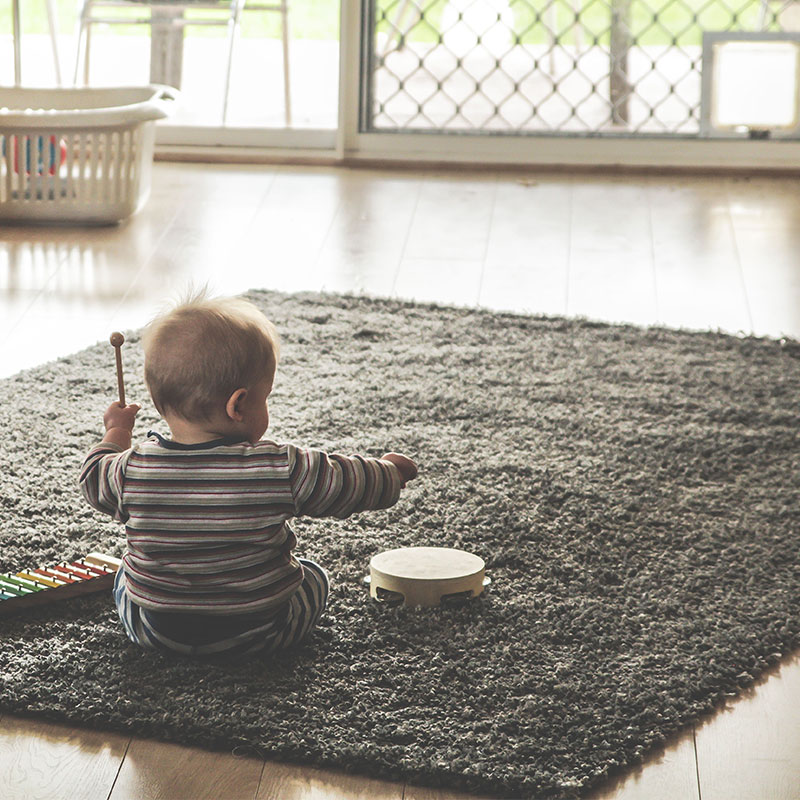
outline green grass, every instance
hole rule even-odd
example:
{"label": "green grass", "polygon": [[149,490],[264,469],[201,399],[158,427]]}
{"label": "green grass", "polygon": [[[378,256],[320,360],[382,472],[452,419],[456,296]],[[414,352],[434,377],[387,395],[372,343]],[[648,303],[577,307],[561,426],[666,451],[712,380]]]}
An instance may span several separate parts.
{"label": "green grass", "polygon": [[[292,38],[337,40],[339,29],[339,4],[330,0],[290,0],[289,23]],[[280,36],[280,14],[253,11],[243,14],[242,32],[244,36],[275,38]],[[49,30],[44,0],[22,0],[21,19],[24,33],[47,34]],[[74,33],[79,5],[78,0],[56,0],[56,5],[60,31],[65,34]],[[10,3],[3,2],[0,6],[0,33],[11,34],[12,28]],[[148,26],[143,25],[129,26],[115,26],[108,28],[121,35],[149,35]],[[189,29],[191,36],[226,36],[225,27],[195,27]],[[134,9],[131,14],[141,17],[141,11]],[[203,12],[192,12],[192,16],[201,16]],[[116,8],[115,15],[122,12]]]}
{"label": "green grass", "polygon": [[[756,30],[760,0],[631,0],[630,17],[633,35],[644,45],[701,45],[703,31],[722,30]],[[305,39],[337,40],[339,33],[339,3],[328,0],[290,0],[290,30],[292,38]],[[548,0],[509,0],[513,16],[515,33],[523,44],[542,44],[548,41],[548,35],[541,18],[550,24],[552,17],[545,9]],[[580,24],[582,41],[589,44],[596,43],[607,46],[609,42],[610,0],[582,0],[580,7]],[[406,35],[409,42],[437,42],[442,15],[448,0],[417,0],[425,15]],[[243,35],[248,37],[277,38],[280,34],[280,15],[250,12],[243,17]],[[42,2],[23,2],[23,32],[47,34],[46,3]],[[574,43],[573,23],[575,15],[570,0],[556,0],[556,27],[563,43]],[[403,0],[377,0],[378,31],[388,32],[391,28],[388,20],[395,21]],[[74,32],[78,0],[57,0],[60,28],[64,34]],[[114,26],[111,30],[120,35],[149,35],[148,26]],[[0,32],[11,33],[10,3],[3,3],[0,9]],[[189,28],[192,36],[225,36],[225,28]]]}
{"label": "green grass", "polygon": [[[633,35],[644,45],[701,45],[703,31],[724,30],[756,30],[761,0],[648,0],[632,0],[630,4],[630,22]],[[522,44],[545,44],[548,40],[547,26],[552,25],[552,11],[547,9],[549,0],[509,0],[515,33]],[[583,0],[579,5],[579,25],[583,42],[608,45],[611,17],[610,0]],[[436,42],[447,0],[417,0],[424,12],[424,19],[417,22],[407,36],[407,41]],[[554,26],[562,43],[574,43],[573,27],[575,12],[569,0],[557,0]],[[402,0],[378,0],[378,30],[389,33],[396,22]],[[411,15],[407,13],[406,20],[412,20]]]}

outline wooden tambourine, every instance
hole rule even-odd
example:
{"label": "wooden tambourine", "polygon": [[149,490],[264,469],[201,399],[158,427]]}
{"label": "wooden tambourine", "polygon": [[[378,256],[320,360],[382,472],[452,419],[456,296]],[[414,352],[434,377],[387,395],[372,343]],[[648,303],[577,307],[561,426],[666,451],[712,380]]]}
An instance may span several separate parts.
{"label": "wooden tambourine", "polygon": [[375,555],[370,562],[370,573],[364,582],[369,584],[371,597],[390,605],[431,606],[458,604],[481,594],[490,581],[485,575],[485,562],[476,555],[457,549],[437,547],[411,547],[386,551]]}

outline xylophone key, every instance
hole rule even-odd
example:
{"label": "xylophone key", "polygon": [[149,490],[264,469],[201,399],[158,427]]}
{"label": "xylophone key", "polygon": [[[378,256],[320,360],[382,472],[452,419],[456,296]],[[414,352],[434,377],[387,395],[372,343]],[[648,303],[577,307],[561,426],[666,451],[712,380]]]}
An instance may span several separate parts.
{"label": "xylophone key", "polygon": [[14,585],[10,583],[6,583],[0,580],[0,588],[3,592],[12,596],[23,596],[27,594],[31,594],[32,590]]}
{"label": "xylophone key", "polygon": [[36,575],[38,579],[42,579],[37,576],[42,576],[47,579],[58,582],[60,584],[67,583],[71,583],[72,581],[60,576],[48,569],[37,568],[30,571],[30,574]]}
{"label": "xylophone key", "polygon": [[64,583],[72,583],[76,582],[76,578],[68,575],[62,572],[59,572],[57,567],[45,569],[36,569],[34,572]]}
{"label": "xylophone key", "polygon": [[59,569],[73,576],[78,580],[85,580],[92,577],[88,572],[78,569],[70,565],[65,564],[59,566]]}
{"label": "xylophone key", "polygon": [[72,564],[75,566],[79,566],[89,572],[97,576],[101,576],[107,574],[108,570],[99,567],[95,565],[89,564],[84,560],[80,562]]}
{"label": "xylophone key", "polygon": [[34,581],[28,580],[17,575],[3,575],[3,580],[9,583],[27,590],[27,593],[44,590],[45,587]]}
{"label": "xylophone key", "polygon": [[97,552],[90,553],[83,559],[84,563],[96,565],[108,571],[116,572],[120,566],[120,559]]}
{"label": "xylophone key", "polygon": [[61,583],[26,571],[22,571],[15,574],[19,577],[25,578],[52,588],[55,588],[61,585]]}

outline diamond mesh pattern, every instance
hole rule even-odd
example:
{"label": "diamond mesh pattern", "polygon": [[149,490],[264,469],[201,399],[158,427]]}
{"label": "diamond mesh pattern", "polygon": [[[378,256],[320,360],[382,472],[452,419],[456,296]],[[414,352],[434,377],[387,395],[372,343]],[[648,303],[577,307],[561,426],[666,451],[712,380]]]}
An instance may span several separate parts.
{"label": "diamond mesh pattern", "polygon": [[[624,133],[691,135],[699,132],[701,83],[702,35],[704,31],[780,31],[800,28],[800,0],[463,0],[369,0],[372,37],[367,130],[434,130],[584,134]],[[793,14],[798,24],[788,24]]]}

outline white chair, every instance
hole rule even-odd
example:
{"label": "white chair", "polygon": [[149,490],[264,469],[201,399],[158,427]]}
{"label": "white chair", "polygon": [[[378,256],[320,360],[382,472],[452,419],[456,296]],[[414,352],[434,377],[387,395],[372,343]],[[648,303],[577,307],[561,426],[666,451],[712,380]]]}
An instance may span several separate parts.
{"label": "white chair", "polygon": [[[163,35],[172,30],[182,30],[189,26],[228,26],[228,53],[222,117],[223,125],[226,121],[234,49],[240,30],[242,14],[246,11],[256,11],[280,13],[282,21],[285,121],[288,127],[291,123],[291,110],[289,72],[288,0],[277,0],[271,3],[252,2],[248,0],[83,0],[78,20],[77,49],[73,82],[77,84],[82,60],[83,64],[83,81],[86,85],[89,80],[89,62],[91,26],[97,24],[150,25],[154,34],[157,30]],[[185,11],[206,10],[219,12],[218,17],[186,17]],[[115,13],[120,9],[144,8],[148,12],[144,16],[133,17]]]}
{"label": "white chair", "polygon": [[[21,73],[21,35],[20,0],[12,0],[12,15],[15,85],[20,86],[22,82]],[[57,32],[58,27],[55,0],[46,0],[48,22],[53,54],[56,82],[60,86],[62,82],[58,47]]]}

